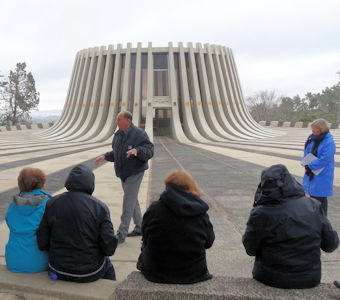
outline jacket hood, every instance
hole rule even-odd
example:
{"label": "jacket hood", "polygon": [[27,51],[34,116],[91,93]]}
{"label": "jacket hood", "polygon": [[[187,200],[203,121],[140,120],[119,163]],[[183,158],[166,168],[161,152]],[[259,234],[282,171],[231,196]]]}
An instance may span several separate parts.
{"label": "jacket hood", "polygon": [[203,215],[207,212],[209,208],[207,204],[203,200],[196,196],[192,194],[187,192],[183,187],[171,184],[167,184],[164,192],[160,196],[160,201],[164,204],[177,215],[181,216],[190,217]]}
{"label": "jacket hood", "polygon": [[37,206],[42,203],[45,199],[50,198],[46,195],[40,195],[28,193],[21,193],[17,195],[16,194],[13,198],[13,201],[16,206]]}
{"label": "jacket hood", "polygon": [[94,174],[90,168],[83,164],[78,164],[80,165],[75,166],[70,172],[65,182],[65,186],[68,191],[78,191],[86,193],[92,195],[93,192],[95,187],[95,178]]}
{"label": "jacket hood", "polygon": [[270,167],[263,170],[261,174],[261,181],[259,185],[255,194],[254,206],[278,203],[282,200],[288,198],[294,198],[301,197],[305,195],[304,189],[289,172],[284,165],[278,164]]}

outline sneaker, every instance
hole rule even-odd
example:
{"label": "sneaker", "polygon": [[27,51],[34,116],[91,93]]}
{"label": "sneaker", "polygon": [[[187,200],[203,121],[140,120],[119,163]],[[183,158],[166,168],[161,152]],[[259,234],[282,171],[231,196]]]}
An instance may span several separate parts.
{"label": "sneaker", "polygon": [[124,243],[125,239],[125,237],[124,237],[118,232],[116,236],[117,240],[118,240],[118,244],[120,244]]}
{"label": "sneaker", "polygon": [[142,236],[142,233],[138,231],[134,230],[132,231],[127,234],[128,237],[141,236]]}
{"label": "sneaker", "polygon": [[340,281],[334,281],[334,285],[338,288],[340,289]]}

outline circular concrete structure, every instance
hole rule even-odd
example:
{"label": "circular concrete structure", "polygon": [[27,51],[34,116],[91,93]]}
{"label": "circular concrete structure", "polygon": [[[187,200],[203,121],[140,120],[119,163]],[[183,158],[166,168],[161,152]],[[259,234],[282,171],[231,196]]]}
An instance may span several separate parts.
{"label": "circular concrete structure", "polygon": [[120,43],[115,49],[113,45],[84,49],[77,53],[65,104],[62,114],[54,126],[42,133],[41,137],[58,140],[99,141],[110,139],[116,128],[115,119],[117,114],[123,110],[132,111],[134,124],[144,128],[152,140],[154,135],[168,135],[182,142],[239,141],[273,136],[278,134],[257,124],[250,115],[245,104],[232,51],[228,47],[205,44],[206,45],[188,43],[186,47],[180,42],[176,48],[170,41],[167,47],[152,47],[151,43],[143,48],[141,42],[134,48],[129,42],[124,49]]}

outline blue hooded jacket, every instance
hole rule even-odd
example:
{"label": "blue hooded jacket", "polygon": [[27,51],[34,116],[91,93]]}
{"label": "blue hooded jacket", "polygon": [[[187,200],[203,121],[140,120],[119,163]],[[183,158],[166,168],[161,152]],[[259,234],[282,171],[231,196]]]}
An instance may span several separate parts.
{"label": "blue hooded jacket", "polygon": [[[324,139],[323,139],[318,147],[317,152],[317,159],[308,165],[311,170],[316,170],[324,168],[319,175],[315,175],[311,181],[307,174],[304,175],[303,180],[303,186],[307,194],[318,197],[327,197],[333,195],[334,165],[334,157],[336,149],[332,134],[328,132]],[[305,148],[303,158],[309,153],[311,153],[314,144],[314,140]]]}
{"label": "blue hooded jacket", "polygon": [[10,204],[6,216],[6,223],[10,230],[9,239],[5,251],[5,256],[7,268],[12,272],[25,273],[34,273],[47,270],[48,262],[48,252],[38,250],[36,235],[36,231],[44,213],[46,202],[52,196],[42,190],[34,190],[30,192],[23,192],[13,197],[13,200]]}

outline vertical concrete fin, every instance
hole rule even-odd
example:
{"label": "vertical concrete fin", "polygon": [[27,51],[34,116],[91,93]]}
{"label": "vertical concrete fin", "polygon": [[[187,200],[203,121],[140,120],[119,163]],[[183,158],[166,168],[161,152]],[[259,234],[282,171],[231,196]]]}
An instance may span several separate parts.
{"label": "vertical concrete fin", "polygon": [[74,95],[73,100],[70,104],[70,108],[69,113],[67,117],[58,131],[49,136],[50,139],[54,139],[62,134],[66,131],[72,126],[74,121],[79,114],[86,86],[86,79],[88,75],[89,68],[91,59],[89,53],[89,49],[85,49],[82,61],[82,63],[76,88]]}
{"label": "vertical concrete fin", "polygon": [[64,133],[58,136],[58,140],[63,140],[67,137],[72,135],[80,129],[84,124],[91,106],[91,97],[93,89],[95,79],[95,75],[97,67],[99,51],[98,47],[94,48],[91,48],[89,52],[90,64],[87,78],[86,79],[86,86],[84,94],[79,104],[79,113],[77,117],[75,117],[72,123]]}
{"label": "vertical concrete fin", "polygon": [[136,126],[140,126],[141,112],[142,103],[141,94],[141,48],[142,44],[140,42],[137,44],[136,59],[135,82],[134,98],[133,109],[132,114],[133,112],[133,121]]}
{"label": "vertical concrete fin", "polygon": [[147,49],[148,57],[148,61],[147,82],[147,104],[146,113],[145,130],[151,140],[153,140],[153,110],[152,105],[154,89],[153,76],[153,57],[152,44],[150,41],[148,44],[148,51]]}
{"label": "vertical concrete fin", "polygon": [[62,112],[60,116],[55,124],[38,135],[42,137],[47,135],[51,132],[52,132],[56,131],[65,117],[67,112],[67,108],[71,99],[71,95],[74,89],[76,78],[76,73],[78,72],[79,66],[80,54],[80,50],[76,55],[74,65],[72,71],[71,78],[66,98],[64,106]]}
{"label": "vertical concrete fin", "polygon": [[[89,48],[79,51],[76,55],[65,103],[61,116],[51,128],[37,135],[41,138],[69,141],[73,140],[97,142],[110,140],[116,128],[116,119],[118,112],[125,110],[131,111],[135,125],[144,127],[151,140],[153,140],[154,125],[158,134],[171,132],[172,136],[180,142],[187,143],[191,141],[204,143],[215,142],[238,141],[276,136],[282,133],[264,128],[255,122],[248,111],[245,104],[234,58],[230,48],[206,44],[202,47],[198,42],[195,47],[190,42],[185,48],[181,42],[175,48],[170,41],[167,47],[153,47],[150,41],[146,47],[142,48],[142,44],[138,43],[135,49],[129,42],[124,50],[122,44],[117,44],[116,50],[111,44],[106,51],[106,46]],[[162,59],[166,56],[158,54],[164,54],[168,56],[167,66],[157,63],[156,70],[154,65],[155,53]]]}
{"label": "vertical concrete fin", "polygon": [[238,139],[225,132],[218,122],[214,113],[211,98],[208,79],[207,70],[205,62],[204,51],[200,43],[196,43],[196,47],[198,50],[198,59],[197,59],[199,71],[199,79],[201,95],[201,98],[203,106],[203,112],[208,124],[213,132],[217,135],[224,139],[232,140],[236,140]]}
{"label": "vertical concrete fin", "polygon": [[107,118],[105,119],[105,123],[102,129],[97,136],[90,140],[94,142],[101,141],[109,139],[113,135],[116,128],[116,124],[115,120],[118,113],[119,97],[119,92],[121,73],[122,67],[121,69],[122,59],[121,55],[122,45],[120,44],[117,45],[115,60],[114,70],[112,84],[111,92],[111,96],[108,101],[108,109]]}
{"label": "vertical concrete fin", "polygon": [[57,132],[62,128],[63,128],[65,124],[68,120],[70,116],[73,112],[76,100],[76,95],[78,91],[79,86],[84,65],[85,61],[84,54],[85,56],[85,51],[81,50],[79,53],[78,59],[77,70],[75,74],[73,89],[72,90],[70,96],[67,100],[64,106],[63,113],[60,118],[60,122],[58,122],[58,126],[52,131],[47,134],[46,137],[53,135]]}
{"label": "vertical concrete fin", "polygon": [[[198,72],[195,60],[195,55],[192,43],[188,43],[188,57],[189,71],[190,83],[192,98],[192,111],[194,123],[195,123],[198,130],[203,137],[209,140],[216,141],[223,141],[223,139],[214,133],[209,126],[204,116],[200,92],[198,77],[197,72]],[[188,86],[189,81],[186,85]],[[188,79],[188,75],[186,78]]]}
{"label": "vertical concrete fin", "polygon": [[[98,113],[98,109],[100,101],[100,93],[102,88],[103,82],[104,71],[105,63],[105,57],[104,52],[106,52],[106,47],[102,45],[96,54],[98,56],[95,69],[94,82],[91,96],[89,99],[89,103],[87,113],[88,114],[84,115],[85,119],[78,127],[78,129],[74,130],[73,134],[71,134],[64,139],[66,140],[72,140],[85,135],[93,126],[95,122]],[[91,76],[92,80],[94,79]],[[85,109],[84,112],[85,114]]]}
{"label": "vertical concrete fin", "polygon": [[268,130],[267,130],[261,126],[257,123],[255,121],[251,116],[247,108],[246,108],[244,99],[238,74],[232,51],[230,48],[226,48],[227,57],[229,58],[230,66],[235,85],[235,90],[238,100],[238,102],[237,102],[240,107],[240,109],[245,117],[252,126],[267,135],[269,133],[274,133],[274,131]]}
{"label": "vertical concrete fin", "polygon": [[88,140],[97,136],[101,131],[105,124],[107,117],[109,109],[110,103],[110,98],[111,88],[113,83],[114,63],[116,53],[113,45],[109,45],[106,55],[104,70],[102,81],[102,85],[98,97],[98,103],[96,115],[94,117],[94,121],[90,127],[88,131],[84,132],[84,135],[80,136],[76,141],[83,141]]}
{"label": "vertical concrete fin", "polygon": [[[218,65],[216,71],[214,60],[216,61],[216,54],[212,52],[211,46],[209,44],[205,44],[206,56],[206,63],[208,79],[208,84],[209,84],[211,100],[213,108],[216,118],[223,129],[236,140],[241,140],[240,137],[243,139],[247,139],[251,138],[245,135],[240,132],[236,131],[229,123],[229,121],[226,117],[223,110],[220,92],[219,90],[217,78],[218,76],[217,72],[218,70]],[[214,55],[215,59],[212,59]]]}
{"label": "vertical concrete fin", "polygon": [[179,76],[181,91],[180,103],[182,110],[182,117],[184,125],[184,132],[191,140],[204,143],[209,141],[208,137],[201,135],[203,134],[199,132],[193,119],[193,113],[191,107],[191,103],[188,84],[188,80],[186,64],[184,51],[182,42],[178,44],[179,52]]}
{"label": "vertical concrete fin", "polygon": [[232,133],[243,139],[250,139],[255,138],[253,134],[249,134],[243,127],[239,126],[230,107],[229,101],[228,100],[225,82],[223,76],[221,61],[222,60],[221,55],[222,55],[216,45],[214,47],[214,52],[213,59],[215,63],[216,68],[216,84],[218,85],[220,93],[220,102],[222,105],[222,111],[227,119],[230,126],[229,129]]}
{"label": "vertical concrete fin", "polygon": [[176,85],[176,72],[174,62],[174,57],[173,46],[171,42],[168,43],[169,51],[169,55],[168,59],[169,63],[169,82],[170,88],[171,110],[171,116],[172,114],[171,123],[171,129],[173,138],[177,139],[179,142],[186,143],[190,142],[185,135],[182,128],[179,113],[178,93]]}
{"label": "vertical concrete fin", "polygon": [[130,100],[129,97],[130,80],[131,64],[131,43],[127,43],[127,48],[125,54],[125,63],[123,80],[122,87],[122,96],[121,111],[129,110],[129,106],[128,104]]}

